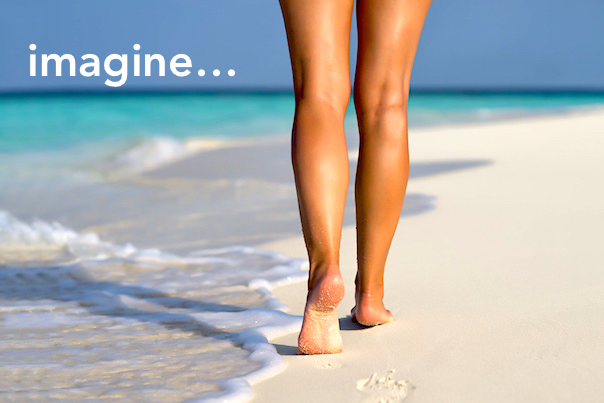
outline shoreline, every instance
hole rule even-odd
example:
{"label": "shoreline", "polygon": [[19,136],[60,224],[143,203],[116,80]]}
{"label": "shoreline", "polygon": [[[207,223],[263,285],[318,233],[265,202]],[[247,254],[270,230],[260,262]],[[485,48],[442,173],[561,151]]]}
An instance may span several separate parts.
{"label": "shoreline", "polygon": [[[283,373],[259,383],[258,375],[250,375],[255,401],[324,401],[373,401],[379,398],[412,401],[486,400],[491,401],[534,401],[560,390],[560,378],[574,380],[562,392],[588,400],[601,391],[595,381],[604,371],[595,357],[604,357],[604,351],[587,347],[585,339],[596,345],[604,326],[592,324],[603,306],[604,280],[594,252],[599,247],[597,222],[602,222],[604,196],[597,186],[603,166],[597,154],[604,120],[604,107],[568,114],[410,129],[411,172],[407,195],[386,270],[386,304],[398,320],[382,327],[362,330],[349,319],[355,262],[353,198],[350,185],[344,222],[341,264],[348,292],[339,309],[344,345],[343,355],[295,357],[297,331],[271,339],[275,333],[265,334],[288,366]],[[31,211],[47,222],[57,221],[81,233],[93,230],[104,240],[121,246],[131,242],[139,248],[157,248],[182,256],[203,249],[240,244],[294,258],[306,258],[289,158],[289,137],[284,135],[227,147],[211,148],[153,170],[115,181],[84,183],[46,193],[51,188],[15,189],[4,196],[1,207],[29,222]],[[306,293],[305,282],[271,288],[272,295],[290,308],[289,314],[301,316]],[[583,371],[569,374],[556,366],[588,361]],[[587,379],[592,391],[575,390],[580,377]],[[351,175],[355,173],[354,143],[349,143]],[[324,394],[311,396],[309,385]],[[544,388],[530,389],[544,380]],[[530,368],[539,368],[538,374],[530,374]],[[560,184],[566,192],[554,192]]]}

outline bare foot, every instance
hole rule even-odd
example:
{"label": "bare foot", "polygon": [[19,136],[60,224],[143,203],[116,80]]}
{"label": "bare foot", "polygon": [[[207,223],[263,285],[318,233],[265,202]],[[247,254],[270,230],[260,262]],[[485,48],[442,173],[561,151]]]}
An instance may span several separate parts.
{"label": "bare foot", "polygon": [[387,323],[394,321],[394,318],[391,312],[385,308],[381,298],[373,298],[370,294],[364,293],[357,297],[357,302],[355,306],[351,311],[351,317],[352,321],[365,326],[374,326]]}
{"label": "bare foot", "polygon": [[327,354],[340,353],[342,350],[342,343],[337,312],[337,307],[344,295],[344,284],[338,268],[334,267],[327,270],[321,279],[320,278],[309,292],[303,318],[302,328],[298,340],[298,354]]}

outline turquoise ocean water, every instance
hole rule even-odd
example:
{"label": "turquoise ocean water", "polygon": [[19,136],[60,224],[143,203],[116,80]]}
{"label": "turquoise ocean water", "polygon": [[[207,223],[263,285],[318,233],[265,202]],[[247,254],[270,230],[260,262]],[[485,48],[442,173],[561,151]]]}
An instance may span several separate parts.
{"label": "turquoise ocean water", "polygon": [[[293,95],[276,93],[172,94],[137,94],[12,95],[0,96],[0,153],[63,148],[89,142],[103,141],[136,142],[152,137],[165,136],[183,140],[192,137],[207,137],[230,138],[283,134],[290,132],[294,106]],[[474,94],[452,93],[412,93],[409,102],[409,127],[483,120],[523,114],[557,112],[576,107],[604,104],[604,93],[553,93],[494,93]],[[356,124],[352,102],[346,120],[346,128],[353,129]]]}

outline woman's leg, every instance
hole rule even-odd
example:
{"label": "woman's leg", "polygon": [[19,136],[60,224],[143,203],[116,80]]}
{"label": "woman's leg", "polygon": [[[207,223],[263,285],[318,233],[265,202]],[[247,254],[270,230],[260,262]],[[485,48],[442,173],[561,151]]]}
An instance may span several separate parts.
{"label": "woman's leg", "polygon": [[405,194],[409,170],[407,131],[407,107],[411,70],[424,21],[432,0],[357,0],[357,20],[359,44],[354,90],[354,99],[360,134],[360,145],[355,187],[355,194],[357,221],[357,239],[358,269],[356,283],[356,304],[352,312],[352,318],[362,324],[371,326],[395,320],[382,303],[384,265],[399,218]]}
{"label": "woman's leg", "polygon": [[306,354],[336,353],[342,351],[342,344],[337,313],[337,307],[344,294],[344,287],[339,268],[339,249],[345,201],[348,185],[348,157],[344,132],[344,119],[350,96],[349,47],[353,0],[280,0],[285,23],[292,65],[296,105],[292,136],[292,158],[302,226],[310,263],[307,301],[298,346],[298,353]]}

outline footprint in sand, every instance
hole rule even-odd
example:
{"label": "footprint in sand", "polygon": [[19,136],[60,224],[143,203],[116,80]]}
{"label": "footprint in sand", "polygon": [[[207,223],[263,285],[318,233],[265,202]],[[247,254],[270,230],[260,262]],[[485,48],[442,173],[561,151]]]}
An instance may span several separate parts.
{"label": "footprint in sand", "polygon": [[370,378],[357,381],[357,389],[369,396],[363,402],[380,403],[395,403],[402,402],[408,394],[414,387],[409,382],[404,380],[398,381],[393,377],[394,370],[390,370],[388,375],[380,378],[376,372]]}

